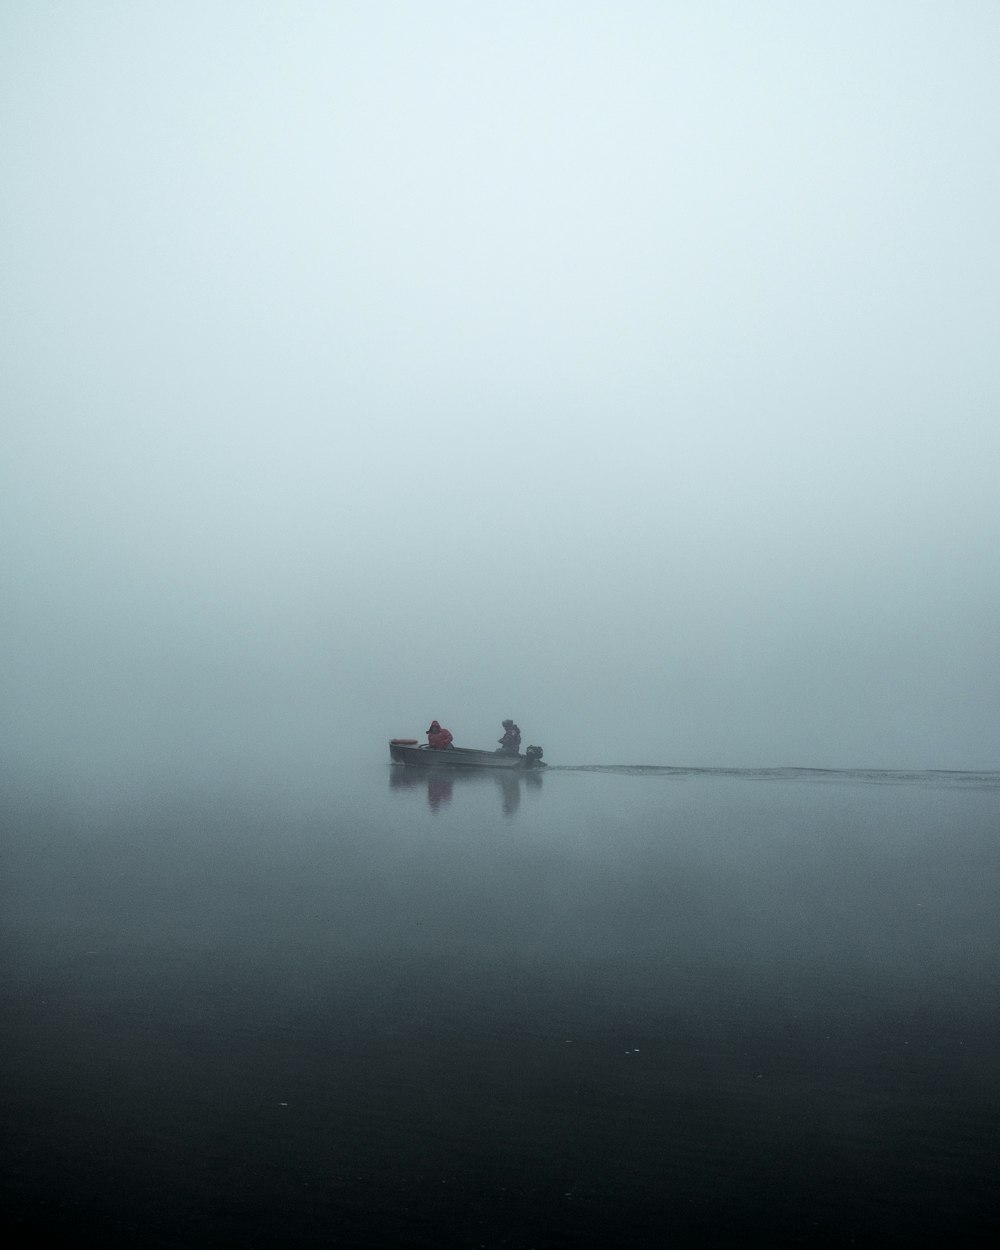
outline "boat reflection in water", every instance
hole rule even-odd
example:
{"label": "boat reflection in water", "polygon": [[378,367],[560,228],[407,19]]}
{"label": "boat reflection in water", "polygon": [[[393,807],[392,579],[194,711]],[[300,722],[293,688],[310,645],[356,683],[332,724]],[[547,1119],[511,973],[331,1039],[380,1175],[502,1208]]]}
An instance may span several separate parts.
{"label": "boat reflection in water", "polygon": [[396,790],[426,791],[428,806],[434,813],[451,802],[456,784],[461,789],[476,786],[493,786],[499,792],[503,814],[511,818],[518,811],[523,789],[540,790],[542,783],[543,771],[515,769],[475,770],[447,770],[422,769],[396,765],[390,767],[390,789]]}

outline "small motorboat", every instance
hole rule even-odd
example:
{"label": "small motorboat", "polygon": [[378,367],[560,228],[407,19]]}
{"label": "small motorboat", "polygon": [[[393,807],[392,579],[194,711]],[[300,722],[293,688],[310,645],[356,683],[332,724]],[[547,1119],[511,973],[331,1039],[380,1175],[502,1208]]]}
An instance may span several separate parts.
{"label": "small motorboat", "polygon": [[446,749],[434,749],[413,739],[390,739],[389,747],[391,760],[395,763],[425,768],[463,769],[469,768],[516,769],[528,770],[545,767],[542,760],[543,752],[541,747],[528,746],[523,754],[456,747],[452,746]]}

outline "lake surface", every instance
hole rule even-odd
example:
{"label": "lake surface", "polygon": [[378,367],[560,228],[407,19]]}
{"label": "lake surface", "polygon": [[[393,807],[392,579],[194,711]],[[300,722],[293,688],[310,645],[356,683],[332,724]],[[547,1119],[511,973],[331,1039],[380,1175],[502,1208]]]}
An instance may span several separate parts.
{"label": "lake surface", "polygon": [[68,787],[59,795],[8,790],[3,883],[4,1226],[21,1246],[513,1248],[707,1246],[992,1246],[1000,1243],[1000,922],[1000,775],[549,768],[537,777],[424,777],[377,760],[335,776],[169,784],[152,790]]}

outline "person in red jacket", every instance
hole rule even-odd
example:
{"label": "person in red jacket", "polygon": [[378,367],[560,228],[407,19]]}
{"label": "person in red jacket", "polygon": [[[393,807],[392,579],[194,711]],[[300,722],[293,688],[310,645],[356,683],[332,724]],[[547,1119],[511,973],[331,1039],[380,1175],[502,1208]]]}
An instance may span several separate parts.
{"label": "person in red jacket", "polygon": [[427,731],[428,741],[428,745],[433,749],[447,749],[452,746],[453,736],[449,730],[441,726],[437,720],[433,720]]}

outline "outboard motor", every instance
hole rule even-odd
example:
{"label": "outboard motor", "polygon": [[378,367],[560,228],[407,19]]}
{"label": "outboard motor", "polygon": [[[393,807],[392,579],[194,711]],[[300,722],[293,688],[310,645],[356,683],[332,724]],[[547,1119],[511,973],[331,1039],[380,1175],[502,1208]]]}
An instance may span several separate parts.
{"label": "outboard motor", "polygon": [[531,745],[526,748],[525,754],[526,762],[525,767],[528,769],[545,766],[542,762],[543,752],[542,747]]}

